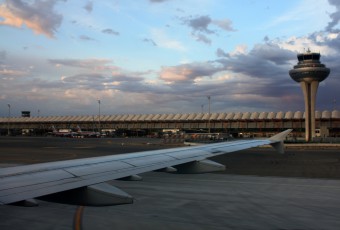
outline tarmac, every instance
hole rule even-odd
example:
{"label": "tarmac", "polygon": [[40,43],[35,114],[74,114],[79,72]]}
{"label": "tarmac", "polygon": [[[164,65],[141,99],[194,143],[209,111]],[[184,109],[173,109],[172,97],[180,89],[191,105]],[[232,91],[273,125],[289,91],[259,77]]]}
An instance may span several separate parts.
{"label": "tarmac", "polygon": [[[323,149],[314,149],[288,148],[285,155],[281,155],[268,148],[254,148],[217,157],[211,160],[226,164],[226,171],[222,173],[206,174],[173,174],[154,172],[142,174],[143,181],[112,181],[111,183],[132,195],[135,199],[133,204],[129,205],[98,207],[82,207],[39,201],[40,206],[31,208],[7,205],[0,207],[0,230],[15,229],[273,229],[277,230],[318,229],[340,229],[340,152],[339,148]],[[162,144],[162,140],[137,138],[113,139],[105,138],[93,139],[39,138],[3,137],[0,141],[0,160],[3,167],[13,165],[79,158],[165,148],[176,147]]]}

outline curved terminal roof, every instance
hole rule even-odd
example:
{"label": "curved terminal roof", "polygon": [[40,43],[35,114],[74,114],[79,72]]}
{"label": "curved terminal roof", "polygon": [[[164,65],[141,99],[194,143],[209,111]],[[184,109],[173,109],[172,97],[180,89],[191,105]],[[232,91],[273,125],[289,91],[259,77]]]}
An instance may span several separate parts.
{"label": "curved terminal roof", "polygon": [[[100,122],[126,122],[149,121],[159,122],[192,121],[206,121],[210,119],[211,121],[230,120],[260,120],[301,119],[305,118],[304,112],[298,111],[295,112],[290,111],[286,112],[241,112],[233,113],[235,112],[215,113],[210,113],[210,117],[208,113],[175,114],[129,114],[107,115],[100,115]],[[99,115],[85,115],[83,116],[79,115],[77,116],[68,116],[24,117],[0,117],[0,122],[3,123],[11,122],[32,123],[40,122],[43,123],[53,123],[64,122],[77,123],[99,121]],[[327,110],[323,111],[315,111],[315,119],[340,119],[340,111],[336,110],[330,111]]]}
{"label": "curved terminal roof", "polygon": [[[258,116],[257,120],[258,119],[262,120],[265,119],[273,119],[273,117],[274,116],[269,116],[268,112],[261,112]],[[272,112],[271,112],[271,115],[276,114]]]}
{"label": "curved terminal roof", "polygon": [[251,112],[250,119],[252,120],[260,118],[259,117],[259,113],[257,112],[253,112],[252,114]]}
{"label": "curved terminal roof", "polygon": [[241,119],[242,120],[246,120],[250,119],[251,113],[250,112],[246,112],[242,114]]}
{"label": "curved terminal roof", "polygon": [[340,111],[334,110],[333,109],[331,116],[333,118],[339,118],[340,116]]}
{"label": "curved terminal roof", "polygon": [[187,120],[187,119],[189,115],[190,114],[182,114],[179,119],[180,120]]}
{"label": "curved terminal roof", "polygon": [[239,113],[236,113],[232,119],[235,120],[241,120],[242,116],[243,116],[242,112],[237,112]]}
{"label": "curved terminal roof", "polygon": [[328,119],[331,118],[331,112],[327,110],[325,111],[323,111],[322,114],[322,118]]}
{"label": "curved terminal roof", "polygon": [[233,119],[234,115],[235,117],[235,113],[231,112],[233,113],[228,113],[226,117],[226,120],[230,120]]}
{"label": "curved terminal roof", "polygon": [[299,111],[298,111],[294,113],[293,118],[294,119],[302,119],[303,117],[303,113]]}

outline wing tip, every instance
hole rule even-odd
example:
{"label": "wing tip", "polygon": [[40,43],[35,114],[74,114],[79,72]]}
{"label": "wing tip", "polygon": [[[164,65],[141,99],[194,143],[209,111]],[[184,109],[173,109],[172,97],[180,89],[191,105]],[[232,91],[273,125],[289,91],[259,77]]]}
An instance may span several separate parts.
{"label": "wing tip", "polygon": [[283,141],[286,137],[287,135],[293,131],[293,129],[288,129],[275,135],[268,139],[272,142],[272,143],[279,142]]}
{"label": "wing tip", "polygon": [[284,154],[284,144],[283,142],[286,137],[293,129],[288,129],[284,131],[275,135],[270,138],[269,139],[271,143],[270,145],[279,152],[279,153]]}

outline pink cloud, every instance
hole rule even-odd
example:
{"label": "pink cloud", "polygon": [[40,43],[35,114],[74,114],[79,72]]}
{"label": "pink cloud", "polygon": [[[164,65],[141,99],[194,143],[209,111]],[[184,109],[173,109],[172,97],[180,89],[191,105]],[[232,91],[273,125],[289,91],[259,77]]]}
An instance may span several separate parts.
{"label": "pink cloud", "polygon": [[57,28],[60,26],[62,20],[62,16],[54,12],[53,9],[54,6],[57,1],[44,1],[36,0],[33,4],[28,4],[19,0],[10,0],[12,1],[7,1],[0,6],[0,17],[4,20],[0,21],[0,25],[4,25],[16,27],[20,28],[26,26],[32,30],[37,34],[42,34],[48,37],[53,38]]}
{"label": "pink cloud", "polygon": [[163,67],[161,72],[160,77],[161,79],[167,82],[172,82],[185,81],[189,80],[189,76],[192,74],[192,70],[184,66],[180,66],[178,67]]}

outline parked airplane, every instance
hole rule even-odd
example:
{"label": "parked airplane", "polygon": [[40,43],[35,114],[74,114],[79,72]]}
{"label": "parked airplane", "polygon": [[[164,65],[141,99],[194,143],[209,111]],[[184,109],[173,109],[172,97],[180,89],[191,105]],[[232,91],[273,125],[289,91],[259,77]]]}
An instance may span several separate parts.
{"label": "parked airplane", "polygon": [[152,171],[174,172],[181,173],[204,173],[224,170],[225,166],[207,159],[207,158],[253,147],[270,144],[280,153],[284,152],[283,140],[293,130],[286,130],[268,139],[241,140],[203,145],[141,152],[81,159],[45,163],[4,168],[0,169],[0,204],[9,204],[36,205],[34,198],[71,204],[98,206],[133,203],[133,197],[114,186],[104,182],[117,179],[137,180],[141,178],[135,174]]}
{"label": "parked airplane", "polygon": [[71,132],[67,130],[63,131],[58,131],[53,125],[52,128],[52,135],[60,137],[70,137],[76,133],[72,132]]}
{"label": "parked airplane", "polygon": [[100,132],[88,131],[82,131],[79,125],[77,127],[77,134],[78,134],[85,137],[99,137],[101,136]]}

